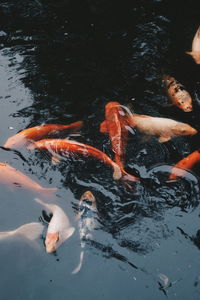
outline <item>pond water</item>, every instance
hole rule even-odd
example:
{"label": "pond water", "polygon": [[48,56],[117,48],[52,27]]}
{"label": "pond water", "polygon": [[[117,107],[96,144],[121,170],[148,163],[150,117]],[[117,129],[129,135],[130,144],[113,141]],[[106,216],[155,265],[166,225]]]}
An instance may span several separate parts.
{"label": "pond water", "polygon": [[[0,287],[2,300],[57,299],[126,299],[182,299],[200,299],[200,278],[199,165],[176,182],[167,182],[170,166],[199,147],[199,134],[192,137],[179,137],[162,144],[155,139],[144,141],[140,133],[131,133],[129,137],[126,155],[126,168],[128,172],[142,177],[141,181],[135,184],[132,190],[113,180],[111,170],[101,163],[88,158],[68,157],[58,165],[52,165],[48,155],[24,149],[17,151],[0,148],[0,162],[6,162],[45,187],[58,187],[54,202],[63,208],[76,230],[73,236],[60,247],[55,254],[46,254],[44,245],[45,233],[35,242],[30,242],[18,236],[0,241]],[[83,119],[84,125],[80,133],[69,138],[93,146],[113,157],[109,137],[99,132],[99,126],[105,117],[104,112],[105,104],[112,100],[131,107],[137,113],[172,118],[189,124],[200,130],[200,93],[199,68],[184,51],[190,51],[192,39],[199,25],[198,4],[187,1],[180,5],[178,1],[172,5],[167,1],[158,0],[121,2],[99,0],[93,1],[66,1],[34,0],[9,1],[1,0],[0,7],[0,144],[2,146],[9,137],[26,128],[46,123],[69,124]],[[32,199],[38,195],[17,187],[11,189],[1,184],[0,219],[0,231],[12,230],[26,223],[41,221],[43,208]],[[80,197],[87,190],[91,190],[96,197],[98,213],[94,213],[95,228],[84,248],[84,258],[81,270],[76,274],[71,274],[79,263],[81,249],[77,217],[77,209]],[[186,114],[177,108],[165,106],[168,102],[162,83],[163,73],[170,73],[186,86],[194,100],[194,111]]]}

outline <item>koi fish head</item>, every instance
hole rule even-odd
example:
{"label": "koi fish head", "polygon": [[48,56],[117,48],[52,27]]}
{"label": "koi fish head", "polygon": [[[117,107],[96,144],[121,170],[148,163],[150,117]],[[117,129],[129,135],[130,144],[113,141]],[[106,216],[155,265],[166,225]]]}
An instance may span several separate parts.
{"label": "koi fish head", "polygon": [[197,130],[189,125],[187,124],[179,123],[172,128],[172,133],[173,131],[174,135],[178,136],[182,136],[193,135],[197,133]]}
{"label": "koi fish head", "polygon": [[55,252],[58,247],[58,243],[60,239],[59,234],[60,233],[47,233],[47,235],[45,241],[46,251],[47,253],[51,253]]}
{"label": "koi fish head", "polygon": [[117,102],[108,102],[110,103],[106,104],[106,109],[109,110],[113,108],[114,107],[120,107],[120,104]]}
{"label": "koi fish head", "polygon": [[87,191],[81,196],[80,200],[86,201],[90,201],[91,203],[95,203],[96,201],[95,197],[94,196],[91,191]]}
{"label": "koi fish head", "polygon": [[187,100],[186,98],[184,102],[182,99],[178,99],[177,102],[177,106],[181,108],[184,112],[191,112],[193,109],[192,105],[192,101],[191,97],[187,97]]}

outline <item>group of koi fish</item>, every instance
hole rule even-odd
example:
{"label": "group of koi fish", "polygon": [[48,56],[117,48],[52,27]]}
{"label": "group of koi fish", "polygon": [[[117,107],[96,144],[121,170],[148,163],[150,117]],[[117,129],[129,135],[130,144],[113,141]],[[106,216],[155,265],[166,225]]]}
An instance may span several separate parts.
{"label": "group of koi fish", "polygon": [[[121,180],[129,186],[135,182],[140,180],[140,178],[126,172],[124,164],[124,158],[127,146],[128,136],[129,132],[133,132],[132,128],[149,137],[156,137],[160,143],[166,142],[175,137],[180,136],[195,135],[198,130],[185,123],[179,122],[168,118],[154,117],[132,113],[128,107],[124,106],[117,102],[108,102],[105,107],[105,119],[100,125],[100,132],[108,134],[114,156],[113,160],[107,155],[100,150],[92,146],[68,139],[60,139],[50,138],[51,136],[65,131],[76,132],[80,130],[83,125],[82,120],[68,125],[52,124],[45,124],[26,129],[9,138],[5,143],[2,148],[11,149],[19,149],[24,147],[31,150],[47,151],[52,157],[52,163],[58,163],[67,156],[76,154],[82,157],[92,157],[110,167],[113,171],[113,180]],[[71,224],[67,216],[61,207],[55,204],[48,204],[40,199],[36,198],[34,200],[47,210],[52,216],[49,221],[45,242],[46,250],[49,254],[53,252],[67,239],[73,234],[75,229]],[[46,198],[55,192],[57,188],[45,188],[40,185],[24,174],[5,163],[0,163],[0,183],[12,186],[16,184],[23,188],[30,190]],[[191,112],[193,108],[192,98],[182,85],[175,78],[165,75],[163,81],[166,87],[166,91],[172,105],[175,105],[185,112]],[[93,220],[89,217],[87,212],[96,211],[96,201],[94,196],[89,190],[81,196],[78,216],[82,249],[84,245],[83,239],[91,235],[90,231],[94,228]],[[200,161],[200,148],[180,161],[173,167],[169,176],[169,180],[175,180],[179,176],[183,176],[185,171],[193,166]],[[0,240],[15,234],[20,234],[25,236],[30,239],[34,239],[43,232],[43,226],[41,223],[30,223],[22,226],[12,231],[0,233]],[[200,64],[200,27],[193,39],[191,56],[192,55],[197,64]],[[80,264],[74,272],[75,273],[80,269],[83,256],[83,250],[80,257]],[[177,173],[177,168],[183,171]]]}

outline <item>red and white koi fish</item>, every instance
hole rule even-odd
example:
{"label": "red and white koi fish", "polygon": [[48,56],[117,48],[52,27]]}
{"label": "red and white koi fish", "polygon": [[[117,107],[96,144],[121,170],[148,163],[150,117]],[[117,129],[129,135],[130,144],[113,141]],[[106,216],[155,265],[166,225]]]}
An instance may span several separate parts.
{"label": "red and white koi fish", "polygon": [[193,110],[192,99],[190,95],[186,90],[183,85],[178,82],[174,77],[172,77],[165,75],[164,74],[163,79],[166,86],[168,98],[171,100],[172,104],[173,105],[177,106],[185,112],[190,112]]}
{"label": "red and white koi fish", "polygon": [[46,251],[48,253],[52,253],[56,251],[66,240],[72,236],[75,230],[75,229],[71,224],[68,217],[60,206],[53,204],[47,204],[45,203],[41,200],[37,198],[33,199],[40,204],[46,209],[53,214],[53,215],[48,226],[47,233],[45,241]]}
{"label": "red and white koi fish", "polygon": [[97,214],[96,200],[94,196],[91,191],[87,191],[81,196],[80,201],[78,207],[78,216],[77,216],[79,228],[79,233],[81,242],[81,246],[80,259],[78,266],[72,271],[72,274],[75,274],[79,272],[82,266],[84,255],[84,250],[86,242],[87,239],[91,239],[92,237],[92,233],[95,229],[96,225],[95,218],[96,212]]}
{"label": "red and white koi fish", "polygon": [[52,124],[46,124],[26,129],[9,138],[6,142],[3,147],[6,148],[19,148],[24,147],[28,145],[34,141],[40,140],[45,137],[45,138],[49,136],[49,135],[56,134],[63,131],[69,130],[73,132],[78,131],[83,125],[83,121],[79,121],[68,125]]}
{"label": "red and white koi fish", "polygon": [[[170,180],[175,180],[178,178],[176,177],[184,176],[184,175],[186,172],[186,170],[190,169],[196,164],[200,162],[200,149],[198,150],[193,152],[186,157],[179,161],[178,163],[173,166],[169,177]],[[180,170],[177,174],[176,168],[180,168]]]}
{"label": "red and white koi fish", "polygon": [[52,196],[57,189],[58,188],[45,188],[40,185],[29,177],[24,174],[18,170],[5,163],[0,163],[0,184],[5,184],[12,188],[19,187],[24,188],[22,189],[27,189],[33,192],[38,193],[45,197]]}
{"label": "red and white koi fish", "polygon": [[30,240],[34,240],[40,236],[42,234],[44,226],[40,223],[36,223],[32,222],[34,223],[25,224],[12,231],[0,232],[0,240],[3,240],[9,238],[13,238],[18,235],[19,235]]}
{"label": "red and white koi fish", "polygon": [[134,176],[127,173],[124,169],[124,157],[126,149],[128,136],[128,129],[127,118],[125,113],[121,106],[118,102],[110,102],[106,105],[105,110],[105,121],[102,122],[100,127],[100,131],[104,133],[108,133],[112,146],[112,151],[115,153],[114,160],[120,167],[122,174],[127,177],[128,180],[134,181],[138,180],[138,178]]}
{"label": "red and white koi fish", "polygon": [[114,162],[104,153],[96,148],[92,147],[92,146],[70,140],[58,139],[45,139],[36,142],[27,147],[30,149],[33,149],[46,150],[55,157],[60,157],[65,156],[69,153],[74,153],[85,156],[90,156],[102,161],[106,164],[110,166],[114,169],[113,178],[117,180],[121,178],[122,174],[121,173],[120,167]]}
{"label": "red and white koi fish", "polygon": [[200,64],[200,26],[197,30],[192,42],[192,51],[190,52],[185,52],[190,55],[191,55],[196,63],[196,64]]}
{"label": "red and white koi fish", "polygon": [[178,122],[174,120],[166,118],[156,117],[147,116],[147,115],[132,114],[127,116],[129,125],[130,126],[134,127],[146,135],[158,138],[159,142],[166,142],[170,140],[170,139],[174,137],[181,136],[193,135],[197,133],[197,130],[192,127],[186,123]]}

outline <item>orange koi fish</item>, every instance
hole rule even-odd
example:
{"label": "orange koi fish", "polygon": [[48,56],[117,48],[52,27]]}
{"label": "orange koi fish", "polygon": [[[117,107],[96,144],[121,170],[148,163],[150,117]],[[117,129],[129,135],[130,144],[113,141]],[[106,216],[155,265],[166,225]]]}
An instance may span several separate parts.
{"label": "orange koi fish", "polygon": [[115,162],[119,165],[123,175],[127,177],[128,180],[134,181],[138,180],[138,178],[134,176],[127,173],[124,169],[124,157],[126,149],[128,136],[128,125],[126,120],[127,118],[125,113],[121,106],[118,102],[110,102],[106,105],[105,110],[105,121],[102,122],[100,127],[100,131],[103,133],[107,132],[109,135],[110,140],[112,145],[112,150],[115,154],[114,159]]}
{"label": "orange koi fish", "polygon": [[0,184],[5,184],[10,186],[11,187],[20,187],[24,189],[27,189],[31,191],[36,192],[46,197],[46,196],[50,196],[58,189],[54,188],[45,188],[40,185],[29,177],[23,174],[23,173],[16,169],[4,163],[0,163]]}
{"label": "orange koi fish", "polygon": [[148,115],[130,114],[132,115],[127,115],[127,119],[129,126],[134,127],[140,131],[141,132],[148,136],[157,137],[159,142],[166,142],[170,140],[170,139],[174,137],[181,136],[193,135],[197,133],[197,130],[189,125],[185,123],[180,122],[167,118],[156,117],[146,116]]}
{"label": "orange koi fish", "polygon": [[197,31],[193,39],[192,44],[192,51],[190,52],[185,52],[190,55],[191,55],[196,63],[196,64],[200,64],[200,26],[197,30]]}
{"label": "orange koi fish", "polygon": [[78,130],[83,126],[83,122],[82,121],[78,121],[68,125],[52,124],[46,124],[26,129],[9,138],[6,142],[3,147],[6,148],[20,148],[28,145],[34,141],[36,141],[53,134],[56,134],[62,131],[69,130],[73,132]]}
{"label": "orange koi fish", "polygon": [[122,175],[121,172],[120,167],[107,156],[106,154],[99,150],[89,145],[88,145],[70,140],[58,139],[45,139],[36,142],[32,144],[27,148],[31,149],[35,148],[41,150],[46,150],[50,152],[53,156],[54,157],[65,156],[69,153],[74,153],[85,156],[91,156],[101,161],[110,166],[114,169],[113,178],[116,180],[120,179]]}
{"label": "orange koi fish", "polygon": [[[171,171],[169,178],[170,180],[174,180],[178,178],[176,177],[183,176],[187,169],[191,169],[193,166],[199,162],[200,162],[200,149],[198,150],[193,152],[186,157],[181,160],[176,164],[174,166]],[[178,175],[175,168],[179,168],[182,169],[181,172],[178,172]]]}
{"label": "orange koi fish", "polygon": [[171,100],[172,104],[178,107],[184,111],[185,112],[191,112],[193,109],[192,103],[192,99],[190,95],[186,90],[183,85],[178,82],[175,78],[166,75],[162,77],[166,86],[168,98]]}

